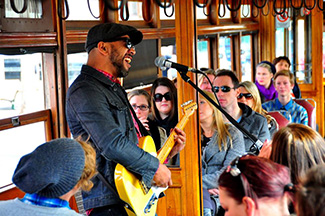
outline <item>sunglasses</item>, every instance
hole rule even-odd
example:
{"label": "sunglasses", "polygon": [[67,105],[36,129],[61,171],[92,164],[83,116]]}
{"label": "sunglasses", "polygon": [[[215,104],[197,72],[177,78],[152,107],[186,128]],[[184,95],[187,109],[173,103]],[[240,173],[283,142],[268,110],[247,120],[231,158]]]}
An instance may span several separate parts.
{"label": "sunglasses", "polygon": [[154,97],[154,101],[157,102],[161,102],[163,99],[164,97],[166,101],[170,101],[171,100],[171,96],[170,92],[168,92],[163,95],[159,93],[155,94]]}
{"label": "sunglasses", "polygon": [[132,108],[136,111],[138,109],[140,109],[142,111],[147,111],[149,108],[149,106],[145,105],[139,105],[141,106],[133,105],[132,104]]}
{"label": "sunglasses", "polygon": [[118,38],[112,39],[108,41],[105,42],[109,42],[122,41],[124,41],[126,45],[126,47],[129,49],[133,49],[131,48],[135,49],[135,47],[132,43],[130,38],[121,37],[123,38]]}
{"label": "sunglasses", "polygon": [[253,97],[251,93],[240,93],[237,98],[240,99],[242,99],[244,97],[247,99],[252,99]]}
{"label": "sunglasses", "polygon": [[213,86],[213,92],[214,90],[217,94],[219,91],[219,89],[223,92],[225,93],[230,92],[231,89],[235,89],[236,88],[232,88],[228,86],[220,86],[222,87],[217,86]]}

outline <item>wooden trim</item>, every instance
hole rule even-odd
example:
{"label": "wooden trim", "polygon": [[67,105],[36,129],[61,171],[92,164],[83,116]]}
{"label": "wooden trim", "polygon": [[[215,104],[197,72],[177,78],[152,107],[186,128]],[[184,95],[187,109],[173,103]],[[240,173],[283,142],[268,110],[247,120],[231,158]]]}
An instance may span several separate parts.
{"label": "wooden trim", "polygon": [[50,33],[0,33],[0,48],[4,48],[31,47],[40,47],[57,46],[57,39],[55,31]]}
{"label": "wooden trim", "polygon": [[[44,121],[45,125],[46,138],[48,142],[52,138],[51,121],[51,111],[49,110],[44,110],[42,111],[16,116],[11,117],[3,119],[0,119],[0,131],[4,130],[18,127],[38,122]],[[13,123],[13,121],[19,122],[19,123],[16,127]]]}

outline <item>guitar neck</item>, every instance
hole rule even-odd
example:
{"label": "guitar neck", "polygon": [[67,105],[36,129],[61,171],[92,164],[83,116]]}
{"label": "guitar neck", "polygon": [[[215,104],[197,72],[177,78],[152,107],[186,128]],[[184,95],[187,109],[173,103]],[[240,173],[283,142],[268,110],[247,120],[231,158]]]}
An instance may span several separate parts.
{"label": "guitar neck", "polygon": [[[177,133],[173,130],[169,136],[167,140],[164,145],[159,152],[158,156],[157,157],[161,164],[163,164],[167,158],[175,143],[174,137],[176,134]],[[176,126],[178,128],[183,130],[188,120],[188,116],[186,115],[185,114]]]}

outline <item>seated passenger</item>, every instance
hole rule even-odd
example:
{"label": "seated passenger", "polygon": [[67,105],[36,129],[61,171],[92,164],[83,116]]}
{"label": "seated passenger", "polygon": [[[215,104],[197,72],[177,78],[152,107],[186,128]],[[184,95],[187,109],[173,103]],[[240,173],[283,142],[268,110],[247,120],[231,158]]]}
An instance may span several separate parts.
{"label": "seated passenger", "polygon": [[313,167],[307,171],[306,176],[302,180],[301,184],[296,193],[296,204],[295,208],[298,216],[321,216],[325,215],[325,204],[324,206],[325,200],[325,165],[321,164]]}
{"label": "seated passenger", "polygon": [[287,167],[275,163],[267,159],[254,156],[246,155],[246,156],[236,158],[221,175],[219,181],[220,202],[227,215],[232,216],[236,215],[241,216],[284,216],[289,215],[288,204],[291,200],[293,195],[293,185],[291,184],[289,172]]}
{"label": "seated passenger", "polygon": [[259,92],[256,86],[253,82],[249,81],[244,81],[239,84],[239,89],[240,93],[237,98],[239,103],[243,103],[247,105],[252,108],[255,112],[259,113],[264,116],[267,120],[268,124],[268,128],[270,132],[271,138],[273,135],[277,130],[277,123],[275,119],[269,115],[268,115],[267,111],[262,108],[262,105]]}
{"label": "seated passenger", "polygon": [[154,122],[159,126],[165,129],[168,137],[170,133],[170,130],[174,128],[178,123],[177,100],[177,90],[173,82],[169,79],[165,77],[160,77],[155,80],[152,86],[151,91],[152,110],[151,117]]}
{"label": "seated passenger", "polygon": [[294,75],[287,70],[283,70],[276,73],[274,79],[275,87],[278,94],[278,98],[274,99],[274,100],[263,103],[262,106],[265,110],[270,111],[285,111],[281,112],[290,122],[294,123],[298,123],[308,125],[308,117],[306,109],[294,102],[291,96],[291,91],[294,85]]}
{"label": "seated passenger", "polygon": [[151,106],[150,104],[151,98],[148,92],[142,89],[138,89],[132,91],[128,93],[128,99],[138,118],[149,133],[153,139],[155,143],[156,148],[157,152],[162,146],[166,140],[167,139],[166,132],[163,128],[158,126],[154,121],[148,118],[149,113]]}
{"label": "seated passenger", "polygon": [[266,101],[272,100],[276,98],[277,97],[277,93],[274,86],[273,81],[273,77],[276,72],[275,68],[273,64],[267,61],[261,61],[256,67],[256,79],[255,83],[260,93],[262,103]]}
{"label": "seated passenger", "polygon": [[213,69],[205,68],[200,68],[200,70],[206,74],[209,79],[211,81],[209,82],[206,77],[202,74],[199,74],[198,81],[198,85],[200,89],[207,91],[212,92],[212,85],[211,87],[210,83],[213,84],[213,81],[215,77],[216,73]]}
{"label": "seated passenger", "polygon": [[14,184],[25,193],[24,198],[5,201],[0,201],[0,215],[12,216],[23,215],[66,216],[72,216],[81,215],[70,209],[69,204],[70,198],[81,188],[84,190],[90,190],[94,184],[90,180],[96,172],[96,154],[94,149],[87,143],[66,138],[62,138],[47,142],[39,146],[32,152],[22,157],[17,166],[12,179]]}
{"label": "seated passenger", "polygon": [[[290,72],[290,68],[291,64],[289,58],[285,56],[281,56],[279,57],[278,57],[273,60],[273,64],[275,67],[276,68],[276,72],[278,72],[282,70],[289,70]],[[301,98],[301,92],[299,86],[296,81],[296,78],[295,81],[294,87],[292,91],[292,94],[293,98]]]}
{"label": "seated passenger", "polygon": [[[201,140],[202,166],[202,181],[204,193],[204,216],[214,215],[218,208],[214,208],[216,203],[218,205],[218,186],[217,181],[220,175],[226,168],[229,163],[238,156],[245,153],[245,146],[243,136],[241,132],[237,128],[230,124],[224,123],[222,113],[202,96],[199,96],[199,117],[202,134]],[[206,94],[217,103],[213,93],[205,91]],[[210,193],[206,193],[207,190]]]}
{"label": "seated passenger", "polygon": [[[233,118],[243,127],[251,134],[255,136],[259,140],[260,140],[263,144],[265,140],[270,139],[270,135],[266,118],[252,110],[249,106],[237,102],[237,98],[240,93],[238,89],[239,82],[234,72],[229,70],[223,69],[219,70],[214,81],[214,87],[221,107]],[[258,150],[256,145],[244,134],[245,148],[246,152],[252,152],[257,154]],[[225,116],[223,121],[228,122]]]}

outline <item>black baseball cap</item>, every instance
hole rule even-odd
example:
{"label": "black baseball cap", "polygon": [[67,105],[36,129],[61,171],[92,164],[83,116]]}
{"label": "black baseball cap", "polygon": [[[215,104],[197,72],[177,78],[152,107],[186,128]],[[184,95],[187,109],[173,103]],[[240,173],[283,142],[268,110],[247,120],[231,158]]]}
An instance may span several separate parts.
{"label": "black baseball cap", "polygon": [[128,35],[133,45],[135,45],[141,42],[143,38],[143,36],[142,32],[131,26],[127,25],[120,24],[114,23],[102,23],[91,28],[88,33],[85,48],[88,53],[94,48],[95,48],[100,41],[107,42],[113,41],[117,38],[124,35]]}

